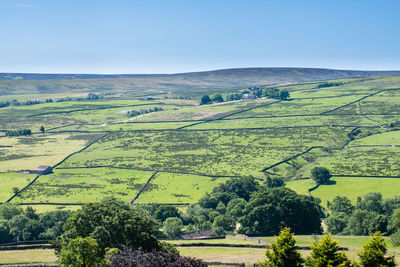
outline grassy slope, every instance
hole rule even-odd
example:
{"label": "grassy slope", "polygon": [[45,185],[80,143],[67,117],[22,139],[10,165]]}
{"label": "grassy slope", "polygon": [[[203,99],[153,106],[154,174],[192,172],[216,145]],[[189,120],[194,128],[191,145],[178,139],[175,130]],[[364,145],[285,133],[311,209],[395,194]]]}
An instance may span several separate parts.
{"label": "grassy slope", "polygon": [[[317,88],[318,83],[310,83],[277,86],[291,92],[293,100],[274,103],[270,100],[238,101],[212,105],[196,106],[193,101],[169,99],[162,100],[165,111],[153,113],[128,119],[124,112],[131,109],[139,109],[161,105],[160,101],[121,100],[107,100],[53,103],[0,109],[0,129],[19,128],[31,128],[35,133],[43,123],[47,130],[52,127],[63,126],[44,135],[36,134],[31,137],[0,138],[3,171],[23,169],[42,164],[54,164],[70,153],[77,151],[85,144],[99,135],[98,131],[112,131],[111,135],[82,152],[68,159],[61,167],[76,167],[109,165],[149,170],[148,174],[155,170],[172,172],[177,171],[225,176],[230,175],[264,177],[260,170],[303,151],[312,146],[319,145],[328,148],[315,150],[268,170],[269,175],[288,178],[307,178],[313,166],[327,166],[336,175],[398,175],[399,143],[399,131],[383,128],[366,128],[388,125],[399,120],[397,110],[399,106],[400,91],[389,91],[380,93],[351,105],[346,105],[379,90],[400,87],[400,77],[384,77],[371,79],[344,79],[341,86]],[[132,197],[126,190],[108,181],[105,169],[85,170],[70,170],[74,175],[67,179],[58,179],[57,175],[68,170],[56,170],[54,175],[40,178],[37,185],[28,190],[25,196],[28,201],[62,201],[75,202],[96,200],[110,194],[115,194],[127,201]],[[144,191],[138,202],[193,202],[217,183],[206,177],[159,173],[149,187],[150,191]],[[343,184],[338,180],[337,184],[330,186],[324,196],[332,196],[337,192],[331,188],[355,186],[356,192],[343,191],[347,194],[360,195],[375,188]],[[361,126],[362,133],[342,150],[338,150],[348,139],[347,134],[356,126]],[[388,191],[385,187],[396,186],[383,179],[379,190]],[[33,117],[24,116],[59,111],[66,112]],[[197,97],[205,92],[194,89],[189,92]],[[303,193],[306,185],[302,179],[297,186]],[[48,188],[48,196],[37,190],[40,186]],[[6,196],[10,193],[14,184],[10,184],[4,191]],[[57,195],[59,188],[66,188],[66,194]],[[95,108],[98,110],[70,112],[86,108]],[[131,105],[141,105],[155,102],[156,105],[127,107]],[[180,131],[164,131],[177,128],[187,126]],[[371,178],[367,184],[379,186]],[[72,131],[91,131],[78,133],[60,132]],[[175,185],[174,180],[179,181],[179,187]],[[188,192],[181,193],[188,188],[193,188]],[[114,79],[107,79],[111,85]],[[317,115],[329,111],[326,115]],[[251,129],[247,128],[269,128],[265,129]],[[62,81],[53,80],[56,84]]]}

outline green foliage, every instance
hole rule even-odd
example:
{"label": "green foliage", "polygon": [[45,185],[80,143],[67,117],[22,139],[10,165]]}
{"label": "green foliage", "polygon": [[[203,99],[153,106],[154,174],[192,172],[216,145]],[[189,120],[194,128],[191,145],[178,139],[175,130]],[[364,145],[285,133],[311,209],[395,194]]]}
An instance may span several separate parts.
{"label": "green foliage", "polygon": [[253,235],[271,235],[279,233],[281,227],[290,227],[294,233],[302,234],[321,233],[321,207],[317,201],[310,197],[298,194],[287,188],[283,187],[281,188],[263,188],[254,194],[246,206],[244,211],[244,215],[241,219],[242,226],[239,231],[242,233]]}
{"label": "green foliage", "polygon": [[400,231],[400,208],[399,208],[395,210],[394,211],[390,218],[388,226],[388,231],[392,233]]}
{"label": "green foliage", "polygon": [[229,216],[225,215],[219,215],[214,219],[212,229],[215,230],[216,233],[220,235],[226,234],[228,232],[233,232],[236,226],[236,220],[233,218]]}
{"label": "green foliage", "polygon": [[156,210],[154,216],[156,219],[162,222],[164,222],[167,218],[174,217],[178,217],[179,219],[180,215],[178,210],[175,206],[167,205],[160,205]]}
{"label": "green foliage", "polygon": [[21,215],[23,212],[22,208],[15,204],[5,203],[1,205],[0,206],[0,218],[2,219],[9,220],[13,217],[17,215]]}
{"label": "green foliage", "polygon": [[96,240],[90,237],[79,237],[72,239],[63,247],[58,256],[61,266],[81,267],[96,266],[101,266],[105,264],[104,258],[104,254],[102,250]]}
{"label": "green foliage", "polygon": [[314,167],[311,172],[312,179],[318,184],[326,184],[329,180],[331,177],[331,175],[328,169],[324,167]]}
{"label": "green foliage", "polygon": [[266,177],[266,179],[264,181],[264,185],[269,188],[274,188],[281,187],[285,186],[285,181],[281,178],[274,178]]}
{"label": "green foliage", "polygon": [[338,242],[332,239],[330,235],[325,235],[322,240],[318,242],[314,242],[311,246],[311,256],[307,257],[306,262],[306,267],[326,267],[347,266],[351,266],[351,263],[344,252],[338,252],[339,247]]}
{"label": "green foliage", "polygon": [[13,237],[12,236],[10,233],[10,230],[8,224],[5,222],[0,222],[0,238],[1,242],[0,243],[6,243],[11,242]]}
{"label": "green foliage", "polygon": [[398,232],[393,233],[390,237],[392,245],[396,247],[400,246],[400,231],[396,231]]}
{"label": "green foliage", "polygon": [[231,200],[230,200],[227,206],[227,213],[235,218],[239,218],[244,215],[243,212],[247,203],[243,198],[235,198]]}
{"label": "green foliage", "polygon": [[221,94],[218,93],[216,94],[212,97],[212,101],[218,103],[224,102],[223,98],[222,98]]}
{"label": "green foliage", "polygon": [[329,233],[334,234],[339,234],[343,232],[343,231],[346,227],[348,223],[349,217],[350,216],[343,212],[336,212],[332,214],[325,220],[325,222],[328,228]]}
{"label": "green foliage", "polygon": [[201,99],[200,105],[204,105],[212,103],[212,101],[208,95],[203,95]]}
{"label": "green foliage", "polygon": [[336,196],[328,207],[333,213],[338,213],[342,212],[349,216],[351,215],[354,210],[355,207],[352,204],[350,200],[346,197]]}
{"label": "green foliage", "polygon": [[90,203],[85,205],[80,209],[74,212],[68,219],[64,226],[65,232],[61,237],[63,246],[69,242],[69,240],[80,237],[84,238],[88,236],[97,240],[100,248],[104,249],[107,247],[121,248],[122,244],[135,248],[141,247],[145,250],[159,249],[158,241],[154,235],[155,231],[150,220],[139,215],[136,211],[122,208],[116,205],[101,203]]}
{"label": "green foliage", "polygon": [[[237,197],[245,199],[247,202],[250,198],[251,194],[259,189],[259,185],[256,181],[255,179],[248,177],[242,177],[240,178],[233,178],[226,181],[226,182],[219,185],[213,189],[213,193],[232,193],[236,195]],[[227,204],[230,200],[228,200]]]}
{"label": "green foliage", "polygon": [[372,234],[377,231],[386,232],[388,220],[387,216],[379,214],[373,211],[369,211],[360,209],[356,209],[351,216],[348,221],[348,225],[347,226],[346,231],[353,235],[367,235]]}
{"label": "green foliage", "polygon": [[299,253],[296,249],[296,241],[293,233],[291,233],[289,228],[283,228],[275,239],[275,241],[271,243],[271,248],[266,250],[266,259],[264,262],[260,262],[257,264],[261,267],[288,267],[288,266],[292,267],[303,266],[304,261]]}
{"label": "green foliage", "polygon": [[176,217],[170,217],[165,220],[163,228],[163,232],[168,238],[173,239],[179,237],[182,233],[183,224],[181,219]]}
{"label": "green foliage", "polygon": [[394,259],[394,256],[385,256],[387,252],[385,241],[384,241],[380,232],[376,232],[370,239],[367,243],[363,245],[363,249],[358,255],[360,259],[361,266],[366,267],[371,267],[382,266],[389,267],[396,266]]}

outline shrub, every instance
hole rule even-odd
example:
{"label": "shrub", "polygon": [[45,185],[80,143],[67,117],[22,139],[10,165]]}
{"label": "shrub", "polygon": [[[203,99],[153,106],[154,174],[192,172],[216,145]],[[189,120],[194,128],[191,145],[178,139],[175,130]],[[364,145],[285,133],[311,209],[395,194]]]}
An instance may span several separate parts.
{"label": "shrub", "polygon": [[119,253],[108,258],[109,266],[116,267],[139,267],[172,266],[181,266],[204,267],[208,265],[201,260],[187,257],[183,257],[178,255],[154,250],[150,252],[146,252],[141,249],[133,250],[127,247],[123,247],[123,248]]}

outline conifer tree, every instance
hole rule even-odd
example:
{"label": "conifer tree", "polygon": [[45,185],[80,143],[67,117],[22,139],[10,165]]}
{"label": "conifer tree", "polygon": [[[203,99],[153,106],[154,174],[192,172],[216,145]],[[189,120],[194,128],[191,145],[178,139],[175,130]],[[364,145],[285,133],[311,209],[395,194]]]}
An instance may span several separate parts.
{"label": "conifer tree", "polygon": [[318,242],[314,242],[311,246],[311,256],[307,257],[306,262],[306,267],[325,267],[348,266],[352,266],[352,265],[348,258],[346,254],[342,252],[338,252],[339,247],[338,242],[332,239],[330,235],[325,235],[322,240]]}
{"label": "conifer tree", "polygon": [[265,254],[267,259],[263,262],[257,263],[261,267],[285,267],[289,266],[293,267],[302,266],[304,261],[301,257],[300,253],[296,249],[296,241],[293,233],[291,233],[289,228],[285,228],[280,231],[279,237],[276,237],[276,241],[271,244],[271,248],[266,250]]}
{"label": "conifer tree", "polygon": [[380,232],[376,232],[375,234],[371,236],[371,237],[367,243],[363,245],[362,251],[358,254],[360,258],[360,262],[361,266],[366,267],[372,267],[381,266],[390,267],[395,266],[394,256],[385,256],[387,252],[387,248],[384,240]]}

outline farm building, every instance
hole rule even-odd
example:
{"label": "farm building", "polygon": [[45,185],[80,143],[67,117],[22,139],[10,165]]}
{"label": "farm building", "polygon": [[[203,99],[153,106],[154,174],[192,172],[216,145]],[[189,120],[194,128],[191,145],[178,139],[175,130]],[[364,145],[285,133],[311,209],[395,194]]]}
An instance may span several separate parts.
{"label": "farm building", "polygon": [[32,169],[28,170],[29,173],[36,174],[41,174],[43,175],[52,173],[52,168],[51,166],[47,166],[43,165],[44,166],[40,166],[37,168]]}
{"label": "farm building", "polygon": [[220,236],[210,231],[204,231],[202,232],[198,232],[187,234],[181,236],[181,239],[187,240],[204,239],[208,239],[219,238]]}
{"label": "farm building", "polygon": [[243,94],[241,99],[244,100],[254,100],[258,98],[253,94]]}

